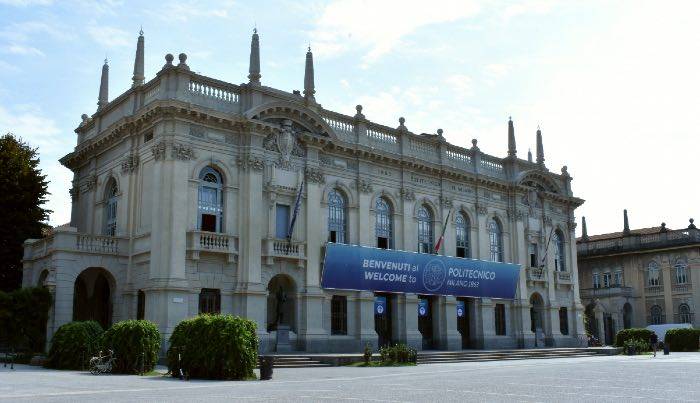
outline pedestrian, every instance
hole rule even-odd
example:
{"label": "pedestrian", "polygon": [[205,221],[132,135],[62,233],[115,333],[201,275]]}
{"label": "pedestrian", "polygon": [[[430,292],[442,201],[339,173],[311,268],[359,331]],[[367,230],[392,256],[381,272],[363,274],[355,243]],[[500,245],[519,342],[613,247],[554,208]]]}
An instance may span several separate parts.
{"label": "pedestrian", "polygon": [[656,333],[652,331],[651,335],[650,336],[650,342],[653,352],[653,357],[657,357],[656,356],[658,345],[658,337]]}

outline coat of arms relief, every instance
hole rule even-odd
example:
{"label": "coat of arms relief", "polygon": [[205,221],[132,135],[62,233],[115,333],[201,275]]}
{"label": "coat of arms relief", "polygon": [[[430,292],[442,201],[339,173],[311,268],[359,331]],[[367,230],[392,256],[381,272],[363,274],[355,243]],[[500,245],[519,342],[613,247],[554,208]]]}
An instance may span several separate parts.
{"label": "coat of arms relief", "polygon": [[304,157],[306,154],[302,144],[299,140],[299,134],[306,129],[299,125],[289,119],[275,119],[280,125],[280,131],[270,134],[264,141],[263,145],[266,150],[280,152],[279,165],[283,168],[290,168],[291,156]]}

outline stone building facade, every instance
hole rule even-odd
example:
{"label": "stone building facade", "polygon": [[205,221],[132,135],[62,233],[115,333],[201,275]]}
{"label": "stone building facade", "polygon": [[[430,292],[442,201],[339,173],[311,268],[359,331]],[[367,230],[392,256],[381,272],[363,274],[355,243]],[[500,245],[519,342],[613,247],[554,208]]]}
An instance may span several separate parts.
{"label": "stone building facade", "polygon": [[[144,318],[157,323],[166,340],[179,321],[206,311],[241,315],[257,322],[262,351],[274,350],[277,324],[288,324],[293,347],[305,351],[360,351],[366,343],[405,342],[422,349],[501,348],[580,345],[584,333],[575,255],[574,210],[584,201],[574,196],[566,166],[557,174],[546,168],[541,133],[538,129],[536,161],[518,158],[512,121],[508,123],[508,153],[505,159],[482,153],[475,138],[470,149],[447,143],[440,129],[434,134],[411,133],[403,117],[396,128],[367,121],[359,104],[353,116],[326,110],[316,101],[312,52],[307,51],[303,93],[284,91],[261,85],[259,39],[257,32],[252,37],[248,83],[235,85],[192,72],[183,53],[177,63],[171,54],[153,79],[144,81],[144,38],[139,36],[132,87],[114,99],[108,98],[108,65],[104,63],[97,113],[81,118],[75,150],[60,160],[73,172],[71,222],[44,239],[25,242],[24,285],[47,285],[55,295],[48,332],[73,319],[95,318],[105,325],[128,318]],[[386,314],[375,316],[373,291],[323,290],[320,285],[325,244],[329,241],[426,253],[430,253],[449,212],[442,254],[522,264],[515,300],[387,294]],[[301,205],[290,240],[286,235],[302,182]],[[416,307],[427,298],[429,315],[419,318]],[[467,314],[458,319],[455,307],[463,302]]]}
{"label": "stone building facade", "polygon": [[614,336],[619,330],[632,327],[643,327],[654,324],[688,323],[700,328],[700,321],[695,313],[700,305],[700,287],[696,284],[700,278],[700,232],[691,219],[688,228],[673,230],[667,228],[663,222],[660,227],[630,229],[625,209],[623,231],[598,235],[588,235],[584,216],[582,237],[577,240],[578,264],[581,298],[585,307],[590,332],[607,344],[614,343]]}

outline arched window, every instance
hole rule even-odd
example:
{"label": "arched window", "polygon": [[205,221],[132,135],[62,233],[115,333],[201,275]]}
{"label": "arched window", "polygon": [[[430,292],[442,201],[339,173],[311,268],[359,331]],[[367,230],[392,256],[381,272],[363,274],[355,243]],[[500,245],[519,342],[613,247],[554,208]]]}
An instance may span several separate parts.
{"label": "arched window", "polygon": [[222,180],[220,173],[211,167],[205,167],[201,172],[199,177],[200,181],[198,195],[198,226],[200,230],[212,232],[222,232],[223,211]]}
{"label": "arched window", "polygon": [[377,241],[377,247],[384,249],[393,249],[393,211],[389,202],[384,197],[380,197],[376,199],[375,211],[376,215],[375,230]]}
{"label": "arched window", "polygon": [[650,321],[649,319],[650,324],[662,324],[663,322],[663,318],[662,309],[659,305],[655,305],[650,308]]}
{"label": "arched window", "polygon": [[679,314],[679,318],[678,322],[681,323],[692,323],[692,315],[690,311],[690,308],[688,304],[683,303],[679,305],[678,310]]}
{"label": "arched window", "polygon": [[502,262],[503,260],[503,252],[502,229],[500,224],[496,218],[491,218],[488,225],[489,238],[490,252],[491,261]]}
{"label": "arched window", "polygon": [[432,253],[434,244],[433,231],[433,215],[427,206],[421,206],[418,210],[417,214],[418,224],[418,253]]}
{"label": "arched window", "polygon": [[338,190],[334,189],[328,193],[328,221],[329,241],[337,243],[346,243],[347,236],[346,219],[346,199]]}
{"label": "arched window", "polygon": [[660,274],[659,265],[655,261],[651,261],[648,265],[647,272],[647,286],[651,287],[660,285]]}
{"label": "arched window", "polygon": [[675,275],[676,283],[679,284],[686,284],[687,282],[687,265],[684,261],[678,260],[674,266],[675,270]]}
{"label": "arched window", "polygon": [[457,213],[455,220],[456,232],[456,256],[463,258],[470,258],[471,256],[469,244],[470,226],[468,218],[462,213]]}
{"label": "arched window", "polygon": [[106,201],[105,225],[104,234],[110,236],[116,236],[117,218],[118,190],[116,182],[112,177],[107,184],[105,197]]}
{"label": "arched window", "polygon": [[565,256],[565,246],[563,240],[563,234],[558,230],[554,232],[552,242],[554,247],[555,263],[555,271],[566,271]]}

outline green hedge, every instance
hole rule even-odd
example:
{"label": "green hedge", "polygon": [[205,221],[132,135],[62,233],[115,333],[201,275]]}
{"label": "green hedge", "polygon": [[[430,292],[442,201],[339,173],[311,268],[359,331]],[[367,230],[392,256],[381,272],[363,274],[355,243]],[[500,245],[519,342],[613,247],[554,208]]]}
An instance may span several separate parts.
{"label": "green hedge", "polygon": [[382,347],[379,352],[380,354],[382,365],[388,365],[398,363],[415,363],[417,360],[417,352],[415,349],[404,344],[397,344],[395,345]]}
{"label": "green hedge", "polygon": [[102,340],[103,350],[113,350],[116,358],[113,368],[113,373],[132,373],[149,372],[154,369],[157,362],[160,346],[161,337],[156,325],[154,323],[144,320],[125,320],[117,323],[111,326],[104,334]]}
{"label": "green hedge", "polygon": [[52,339],[46,366],[50,368],[63,369],[80,369],[87,368],[91,357],[96,356],[101,347],[101,338],[104,332],[98,322],[94,321],[77,321],[65,324],[58,328]]}
{"label": "green hedge", "polygon": [[675,329],[670,329],[666,332],[665,341],[668,344],[671,351],[698,351],[700,342],[700,329],[686,328],[679,328]]}
{"label": "green hedge", "polygon": [[[175,328],[169,340],[170,344],[167,354],[168,366],[173,376],[179,376],[180,368],[188,376],[192,378],[219,379],[249,379],[255,377],[254,370],[256,366],[258,357],[257,351],[259,343],[256,332],[256,323],[250,320],[229,315],[201,315],[194,318],[182,321]],[[182,359],[178,363],[178,352]]]}
{"label": "green hedge", "polygon": [[46,328],[49,310],[52,300],[50,292],[45,287],[29,287],[15,290],[9,293],[0,292],[0,342],[7,344],[18,351],[43,352],[45,347]]}
{"label": "green hedge", "polygon": [[632,328],[628,329],[625,329],[618,332],[615,339],[615,347],[624,347],[625,341],[631,339],[635,339],[643,341],[649,344],[650,337],[653,332],[650,330],[642,328]]}

